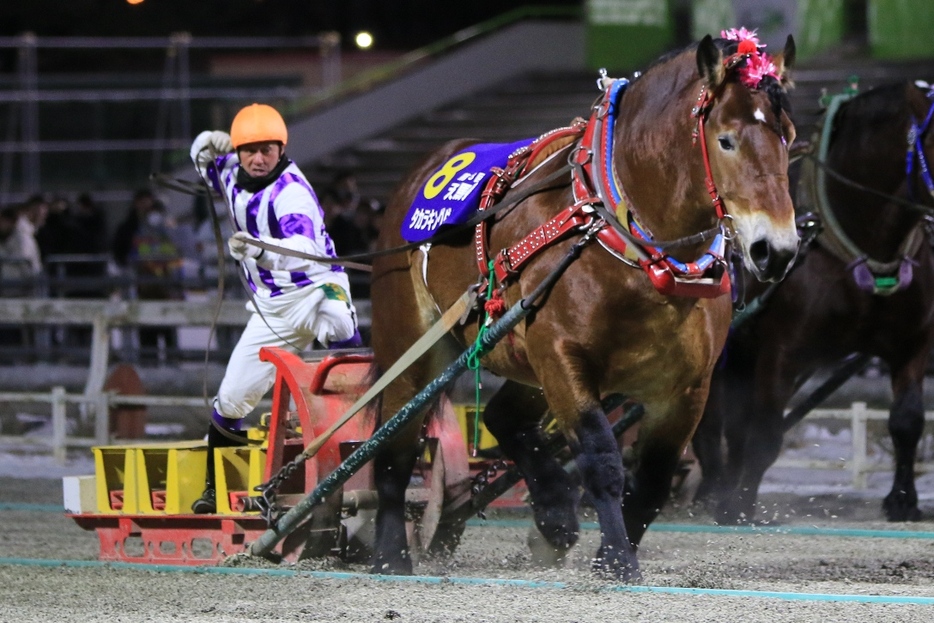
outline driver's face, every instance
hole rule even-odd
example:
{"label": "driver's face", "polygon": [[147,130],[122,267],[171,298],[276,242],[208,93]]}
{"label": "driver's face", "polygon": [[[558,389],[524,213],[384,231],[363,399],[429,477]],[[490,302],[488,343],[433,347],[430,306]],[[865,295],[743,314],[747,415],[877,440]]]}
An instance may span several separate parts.
{"label": "driver's face", "polygon": [[267,141],[263,142],[251,143],[240,146],[237,150],[238,157],[241,165],[251,177],[261,177],[271,172],[278,162],[282,154],[282,145],[276,141]]}

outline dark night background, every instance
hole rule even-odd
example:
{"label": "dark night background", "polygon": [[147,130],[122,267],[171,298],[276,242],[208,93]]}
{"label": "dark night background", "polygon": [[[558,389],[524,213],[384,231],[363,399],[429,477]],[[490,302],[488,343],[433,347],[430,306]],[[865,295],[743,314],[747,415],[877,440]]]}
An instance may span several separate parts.
{"label": "dark night background", "polygon": [[[458,31],[521,8],[580,9],[584,0],[461,0],[145,0],[133,6],[124,0],[0,0],[0,71],[0,87],[16,90],[34,74],[39,89],[59,90],[157,89],[177,74],[168,45],[105,47],[49,47],[49,37],[118,38],[156,37],[167,40],[174,33],[187,32],[195,39],[206,37],[244,38],[312,36],[335,30],[342,40],[340,75],[345,79],[407,52],[437,42]],[[129,107],[126,102],[105,100],[70,100],[42,102],[37,109],[37,140],[134,140],[175,139],[186,134],[178,111],[159,100],[142,98]],[[303,59],[301,54],[318,54],[313,48],[304,50],[291,46],[246,49],[240,52],[227,47],[192,47],[186,54],[191,86],[199,88],[253,88],[315,86],[321,78],[310,75],[318,64]],[[108,188],[116,184],[140,184],[153,169],[151,151],[46,152],[41,155],[42,189],[50,193],[55,188]],[[241,103],[229,98],[220,107],[215,99],[195,99],[188,108],[192,128],[206,127],[224,120]],[[0,103],[0,135],[12,140],[27,140],[22,110]],[[160,156],[163,170],[172,170],[187,158],[187,151],[166,149]],[[18,48],[23,33],[32,33],[41,39],[36,55],[25,57]],[[352,43],[355,32],[368,29],[376,39],[372,49],[361,53]],[[15,190],[29,168],[24,158],[16,158],[10,170]],[[25,58],[33,59],[37,66],[23,73]]]}
{"label": "dark night background", "polygon": [[[363,28],[372,32],[376,40],[376,50],[406,51],[431,43],[458,30],[523,6],[582,6],[582,0],[540,0],[536,2],[521,2],[513,0],[475,0],[448,2],[436,0],[231,0],[226,2],[197,0],[144,0],[141,4],[131,5],[124,0],[25,0],[0,2],[0,36],[16,36],[28,31],[40,36],[166,36],[174,32],[188,32],[195,36],[290,36],[311,35],[326,31],[339,31],[345,47],[350,45],[354,33]],[[53,71],[73,69],[88,61],[71,51],[67,54],[43,54],[40,70]],[[95,66],[95,70],[120,69],[120,56],[111,53],[104,58],[95,58],[95,63],[107,63],[108,67]],[[0,71],[7,71],[12,60],[8,57]]]}

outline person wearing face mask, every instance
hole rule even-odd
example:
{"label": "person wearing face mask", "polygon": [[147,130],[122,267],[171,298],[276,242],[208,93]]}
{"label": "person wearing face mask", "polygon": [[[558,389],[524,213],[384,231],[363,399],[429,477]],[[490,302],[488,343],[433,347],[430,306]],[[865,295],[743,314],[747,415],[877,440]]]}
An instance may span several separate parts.
{"label": "person wearing face mask", "polygon": [[191,507],[196,514],[216,513],[214,458],[214,448],[243,443],[242,420],[253,410],[275,381],[275,366],[259,360],[260,347],[277,346],[296,353],[317,341],[326,348],[360,346],[355,309],[351,301],[348,277],[341,266],[312,261],[261,248],[252,243],[260,241],[318,257],[337,257],[337,252],[324,224],[324,215],[314,190],[296,164],[284,155],[289,136],[283,118],[272,106],[254,103],[237,112],[229,131],[204,131],[196,137],[190,153],[200,176],[224,198],[234,232],[226,243],[231,256],[239,262],[251,295],[246,307],[253,313],[230,357],[223,380],[214,399],[208,435],[207,475],[204,493]]}
{"label": "person wearing face mask", "polygon": [[[185,297],[180,285],[182,256],[175,242],[173,231],[174,223],[167,214],[164,204],[148,189],[140,189],[135,193],[126,217],[115,230],[111,247],[115,262],[134,276],[136,280],[136,297],[141,300],[178,300]],[[140,327],[138,331],[141,361],[165,361],[178,346],[176,329],[171,327]]]}

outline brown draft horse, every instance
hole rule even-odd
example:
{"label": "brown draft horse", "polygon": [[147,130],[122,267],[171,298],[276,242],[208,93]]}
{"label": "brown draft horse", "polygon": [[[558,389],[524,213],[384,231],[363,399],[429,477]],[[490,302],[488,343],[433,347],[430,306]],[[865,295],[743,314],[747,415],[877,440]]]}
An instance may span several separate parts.
{"label": "brown draft horse", "polygon": [[[667,498],[672,475],[706,403],[710,375],[730,325],[730,296],[695,297],[662,295],[633,260],[623,260],[592,243],[559,279],[542,305],[481,361],[485,368],[507,380],[485,409],[484,420],[508,457],[518,465],[529,488],[536,527],[553,548],[566,552],[577,540],[579,487],[551,456],[544,456],[539,419],[548,408],[570,442],[583,483],[595,506],[603,536],[593,568],[623,582],[640,578],[635,547]],[[781,279],[796,252],[798,241],[787,178],[788,150],[795,130],[781,103],[788,100],[780,77],[795,55],[793,39],[774,60],[776,73],[754,90],[738,80],[744,60],[735,42],[707,37],[700,43],[660,59],[622,93],[611,140],[617,146],[610,161],[611,175],[624,191],[631,214],[657,240],[686,240],[670,254],[682,262],[694,262],[710,244],[696,233],[713,230],[726,221],[752,271],[763,280]],[[386,370],[479,278],[473,241],[467,233],[407,254],[387,254],[374,261],[372,279],[373,347],[377,365]],[[420,422],[414,422],[381,449],[374,460],[378,504],[373,572],[409,575],[413,570],[403,517],[405,493],[419,446]],[[599,198],[575,198],[569,174],[502,213],[488,227],[489,258],[508,247],[577,202],[587,209]],[[382,399],[383,420],[394,414],[478,336],[478,313],[473,313],[386,389]],[[446,144],[408,175],[389,202],[379,244],[384,251],[403,244],[399,231],[407,210],[428,179],[452,156],[477,141],[463,140]],[[624,476],[621,454],[601,406],[601,396],[621,392],[647,406],[631,470]],[[540,251],[501,293],[508,307],[528,295],[565,256],[583,233],[579,230]],[[533,170],[502,202],[557,170],[571,156],[590,153],[580,140]],[[709,152],[707,180],[714,180],[730,217],[718,218],[705,183],[705,152]]]}
{"label": "brown draft horse", "polygon": [[[706,503],[719,521],[748,523],[754,519],[758,489],[765,471],[775,462],[780,451],[784,429],[783,415],[796,390],[811,376],[855,352],[879,357],[890,367],[893,396],[888,425],[895,449],[895,473],[892,488],[882,503],[888,521],[919,520],[913,465],[924,422],[922,385],[934,334],[934,261],[921,210],[911,208],[908,202],[934,206],[934,186],[924,180],[924,163],[934,160],[934,131],[929,130],[933,93],[907,82],[881,86],[853,97],[840,105],[825,135],[830,143],[816,142],[826,159],[804,162],[796,203],[799,211],[816,210],[823,225],[814,245],[802,252],[793,269],[756,315],[733,331],[712,380],[711,399],[692,443],[704,476],[695,498]],[[826,201],[814,181],[823,168]],[[919,135],[906,159],[906,136]],[[725,435],[728,451],[723,465],[721,432]]]}

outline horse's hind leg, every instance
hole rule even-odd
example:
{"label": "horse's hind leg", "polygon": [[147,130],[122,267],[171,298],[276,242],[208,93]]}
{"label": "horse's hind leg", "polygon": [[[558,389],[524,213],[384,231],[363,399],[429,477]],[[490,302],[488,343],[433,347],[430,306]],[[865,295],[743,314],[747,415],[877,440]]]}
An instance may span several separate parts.
{"label": "horse's hind leg", "polygon": [[[373,471],[378,503],[372,572],[387,574],[411,574],[413,565],[407,538],[405,514],[405,494],[410,482],[414,466],[421,449],[420,438],[425,415],[432,405],[427,404],[421,409],[422,413],[408,424],[389,442],[383,443],[374,458]],[[451,360],[452,345],[444,338],[428,353],[411,365],[409,369],[384,390],[380,407],[382,423],[397,414],[399,410],[408,405],[414,396],[429,383],[443,366],[440,362]]]}
{"label": "horse's hind leg", "polygon": [[694,503],[707,507],[719,499],[724,473],[723,448],[722,438],[724,430],[724,411],[727,407],[726,401],[728,400],[724,387],[723,370],[715,370],[711,383],[711,389],[703,415],[694,433],[692,440],[692,447],[701,469],[702,478],[694,496]]}
{"label": "horse's hind leg", "polygon": [[399,439],[381,449],[374,458],[373,470],[374,480],[379,502],[376,519],[376,528],[371,572],[375,573],[399,575],[410,575],[413,570],[407,537],[405,517],[405,493],[409,483],[417,456],[417,430],[415,426],[408,426],[409,430],[403,431]]}
{"label": "horse's hind leg", "polygon": [[897,370],[892,370],[892,384],[894,399],[890,412],[888,426],[895,452],[895,472],[892,489],[883,501],[883,509],[889,521],[918,521],[921,517],[915,485],[915,477],[914,466],[918,444],[923,433],[924,421],[924,413],[922,383],[924,365],[927,359],[925,355],[920,364],[916,361]]}
{"label": "horse's hind leg", "polygon": [[685,392],[677,402],[664,408],[660,405],[646,405],[646,415],[641,422],[638,436],[633,446],[632,466],[627,475],[623,504],[627,533],[633,545],[638,545],[647,529],[671,495],[671,486],[685,447],[689,443],[706,401],[706,390],[694,389]]}
{"label": "horse's hind leg", "polygon": [[[412,574],[412,561],[408,544],[405,517],[405,495],[419,451],[419,438],[424,414],[415,418],[390,441],[381,444],[373,462],[373,472],[378,501],[372,572],[388,574]],[[436,307],[422,290],[413,289],[413,281],[407,260],[397,259],[397,265],[374,272],[372,289],[374,294],[372,333],[374,356],[379,367],[385,370],[391,367],[436,319]],[[380,407],[381,422],[387,421],[412,399],[458,352],[450,337],[446,336],[434,344],[430,350],[413,363],[383,391]],[[425,405],[423,413],[431,406]]]}
{"label": "horse's hind leg", "polygon": [[[508,380],[487,403],[484,412],[484,423],[497,440],[505,455],[514,462],[524,477],[530,494],[536,527],[553,550],[548,558],[557,563],[579,538],[579,526],[576,511],[579,498],[578,485],[546,449],[545,439],[540,428],[540,422],[548,407],[542,390]],[[544,562],[543,552],[537,552],[537,558]]]}

